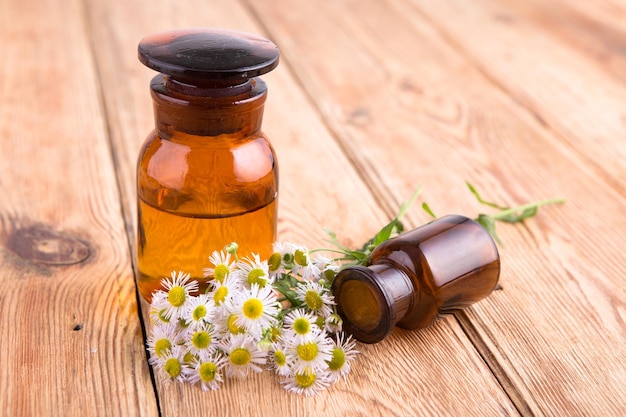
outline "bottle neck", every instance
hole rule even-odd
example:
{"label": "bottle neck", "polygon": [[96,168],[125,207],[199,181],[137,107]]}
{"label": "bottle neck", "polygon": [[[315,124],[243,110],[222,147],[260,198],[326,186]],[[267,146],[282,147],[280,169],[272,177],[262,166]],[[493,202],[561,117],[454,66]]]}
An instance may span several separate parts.
{"label": "bottle neck", "polygon": [[151,81],[151,93],[154,107],[155,127],[158,136],[164,139],[168,139],[178,132],[199,136],[209,136],[232,135],[243,138],[261,130],[264,105],[267,92],[266,84],[261,79],[253,79],[235,86],[206,85],[202,86],[188,84],[176,81],[160,73]]}
{"label": "bottle neck", "polygon": [[397,323],[403,319],[411,307],[415,292],[416,292],[415,284],[403,270],[388,264],[383,263],[381,264],[371,265],[367,268],[373,271],[374,278],[379,286],[383,287],[387,295],[387,301],[392,314],[390,315],[391,327],[395,326]]}

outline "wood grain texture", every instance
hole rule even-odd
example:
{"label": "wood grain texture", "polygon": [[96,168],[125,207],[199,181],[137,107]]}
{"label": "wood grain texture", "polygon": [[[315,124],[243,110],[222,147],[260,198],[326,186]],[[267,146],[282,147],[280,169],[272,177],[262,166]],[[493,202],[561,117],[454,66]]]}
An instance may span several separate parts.
{"label": "wood grain texture", "polygon": [[[558,52],[571,55],[571,61],[553,61],[549,67],[554,77],[544,81],[528,76],[554,52],[545,48],[533,65],[511,65],[510,70],[491,77],[485,68],[496,68],[508,57],[525,52],[539,54],[539,46],[525,42],[551,32],[553,26],[534,25],[532,33],[509,29],[510,41],[487,25],[492,9],[458,4],[444,8],[447,3],[390,1],[353,4],[345,2],[288,7],[285,1],[255,7],[276,39],[289,38],[283,52],[297,66],[296,73],[339,139],[361,150],[356,162],[373,186],[397,194],[408,194],[417,182],[427,185],[424,195],[437,213],[457,212],[476,213],[480,208],[472,204],[462,181],[470,180],[481,190],[489,189],[489,199],[511,204],[560,195],[567,199],[566,206],[544,209],[539,217],[517,228],[501,227],[504,290],[460,315],[460,320],[523,415],[621,415],[625,406],[622,388],[626,380],[624,316],[624,233],[613,233],[625,227],[622,173],[623,132],[619,120],[623,112],[624,86],[562,45]],[[588,101],[588,112],[576,112],[575,128],[567,122],[582,95],[598,97],[596,108]],[[568,91],[544,91],[552,81],[564,83],[569,75],[577,82]],[[575,78],[579,73],[570,69],[570,62],[586,66],[585,80]],[[485,56],[494,45],[508,50],[500,56]],[[528,89],[543,97],[528,105]],[[601,133],[606,146],[591,147]],[[528,3],[510,2],[512,8]],[[436,20],[424,17],[438,12]],[[616,123],[603,123],[608,116]],[[555,128],[547,123],[553,117]],[[481,60],[467,58],[476,54]]]}
{"label": "wood grain texture", "polygon": [[[626,137],[626,115],[623,104],[626,100],[625,78],[626,70],[626,28],[599,16],[602,9],[593,2],[492,1],[488,0],[479,2],[477,7],[467,8],[461,1],[446,1],[435,4],[419,1],[410,1],[439,29],[443,37],[493,83],[534,116],[553,133],[554,140],[579,153],[596,176],[603,177],[624,196],[626,191],[623,180],[626,176],[626,146],[624,140],[614,140]],[[578,11],[574,5],[581,7],[586,11]],[[450,14],[455,16],[454,23],[449,19]],[[594,8],[598,13],[585,12]]]}
{"label": "wood grain texture", "polygon": [[[163,415],[272,415],[276,416],[337,415],[440,415],[441,411],[461,415],[517,415],[516,411],[455,320],[446,320],[432,330],[431,341],[423,334],[400,332],[379,346],[362,346],[362,353],[347,382],[339,384],[317,398],[305,398],[283,392],[276,378],[267,373],[244,381],[228,381],[220,391],[208,394],[195,387],[157,385]],[[397,201],[379,203],[352,165],[352,160],[359,157],[359,151],[342,142],[337,143],[291,73],[298,66],[285,56],[278,69],[264,77],[270,87],[263,126],[278,153],[281,176],[279,233],[281,239],[319,246],[324,238],[323,227],[332,228],[349,245],[357,245],[369,238],[395,212],[400,202],[411,194],[397,197]],[[118,163],[122,165],[132,161],[142,139],[127,136],[141,129],[125,124],[149,119],[145,116],[123,117],[125,112],[148,113],[150,104],[147,89],[149,70],[144,80],[126,79],[118,84],[120,68],[140,67],[134,52],[136,44],[127,41],[173,26],[218,26],[266,34],[258,19],[245,8],[232,2],[193,2],[171,9],[166,2],[153,2],[149,12],[139,9],[130,11],[113,2],[93,2],[88,4],[94,44],[104,45],[96,54],[102,79],[107,86],[104,99],[111,119],[119,121],[111,131]],[[131,109],[128,103],[139,103],[137,90],[143,93],[145,104]],[[280,48],[289,38],[275,38]],[[131,172],[131,167],[120,167],[119,172]],[[122,182],[134,181],[134,177],[121,177]],[[420,353],[407,355],[407,349],[414,349]],[[111,30],[114,26],[119,30],[114,37]],[[124,198],[131,202],[135,196],[129,195]],[[136,149],[130,149],[129,143],[136,143]],[[126,183],[121,190],[132,190]],[[119,42],[104,42],[118,37]],[[450,386],[452,380],[461,382]]]}
{"label": "wood grain texture", "polygon": [[[478,0],[473,2],[405,0],[326,1],[248,0],[62,1],[0,0],[0,133],[4,146],[0,156],[0,382],[0,416],[110,416],[442,416],[613,416],[626,415],[626,216],[626,81],[626,3],[622,0],[574,1]],[[419,333],[396,330],[380,345],[358,345],[361,352],[349,377],[314,399],[285,393],[269,372],[244,380],[229,380],[219,392],[205,393],[195,386],[152,384],[145,354],[140,318],[146,321],[147,304],[137,301],[131,266],[135,228],[135,161],[140,145],[154,125],[148,83],[155,73],[139,64],[135,48],[143,35],[189,25],[223,27],[262,34],[276,42],[282,51],[280,67],[263,77],[270,87],[263,126],[278,154],[280,167],[279,238],[318,247],[324,243],[324,226],[333,229],[347,246],[357,246],[375,232],[421,184],[423,198],[438,215],[454,212],[471,215],[486,209],[475,202],[463,183],[469,179],[487,199],[511,205],[549,197],[566,197],[567,204],[541,209],[539,215],[519,226],[501,225],[502,289],[470,308]],[[405,218],[408,227],[430,220],[417,206]]]}
{"label": "wood grain texture", "polygon": [[0,5],[0,42],[3,60],[0,70],[0,133],[3,145],[0,155],[0,322],[0,414],[8,416],[156,416],[158,412],[146,360],[126,236],[121,215],[115,176],[111,162],[97,80],[89,46],[85,41],[85,28],[80,2],[2,1]]}

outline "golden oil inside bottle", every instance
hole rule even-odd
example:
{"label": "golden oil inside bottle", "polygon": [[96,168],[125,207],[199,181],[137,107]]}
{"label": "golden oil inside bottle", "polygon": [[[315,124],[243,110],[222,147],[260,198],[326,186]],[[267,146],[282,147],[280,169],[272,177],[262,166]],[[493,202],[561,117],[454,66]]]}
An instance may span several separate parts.
{"label": "golden oil inside bottle", "polygon": [[138,204],[139,226],[137,267],[138,271],[137,283],[142,297],[151,302],[152,293],[161,287],[161,278],[173,271],[184,271],[200,282],[202,292],[206,286],[206,279],[203,272],[204,268],[211,267],[208,258],[214,250],[222,250],[228,243],[235,242],[239,245],[238,254],[240,258],[255,253],[266,259],[272,252],[271,242],[276,241],[276,199],[260,209],[230,216],[220,217],[200,217],[175,214],[155,208],[140,199]]}
{"label": "golden oil inside bottle", "polygon": [[379,325],[382,315],[381,303],[377,295],[371,285],[363,281],[347,281],[342,290],[343,297],[341,299],[343,310],[347,316],[348,320],[361,330],[370,331],[374,329]]}

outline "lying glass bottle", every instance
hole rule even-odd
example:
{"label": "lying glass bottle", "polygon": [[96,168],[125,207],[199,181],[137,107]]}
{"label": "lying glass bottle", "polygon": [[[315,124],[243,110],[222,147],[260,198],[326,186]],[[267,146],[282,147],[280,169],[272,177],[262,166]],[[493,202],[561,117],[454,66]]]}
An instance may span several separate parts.
{"label": "lying glass bottle", "polygon": [[430,326],[440,315],[464,308],[482,299],[491,293],[497,284],[500,272],[500,262],[497,247],[492,237],[482,226],[473,220],[459,215],[449,215],[391,239],[377,246],[372,253],[368,267],[354,266],[343,269],[334,279],[332,287],[339,314],[344,321],[344,329],[358,340],[367,343],[380,342],[396,326],[407,329],[420,329]]}

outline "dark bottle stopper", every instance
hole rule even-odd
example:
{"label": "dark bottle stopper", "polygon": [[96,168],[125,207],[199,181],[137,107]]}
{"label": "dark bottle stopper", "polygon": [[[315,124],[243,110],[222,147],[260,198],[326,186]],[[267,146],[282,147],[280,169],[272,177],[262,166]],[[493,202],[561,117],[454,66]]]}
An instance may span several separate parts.
{"label": "dark bottle stopper", "polygon": [[271,41],[248,33],[218,29],[181,29],[151,35],[142,39],[138,46],[139,60],[148,67],[166,75],[177,82],[205,88],[222,88],[246,85],[250,78],[259,76],[272,70],[277,66],[279,58],[279,50]]}

